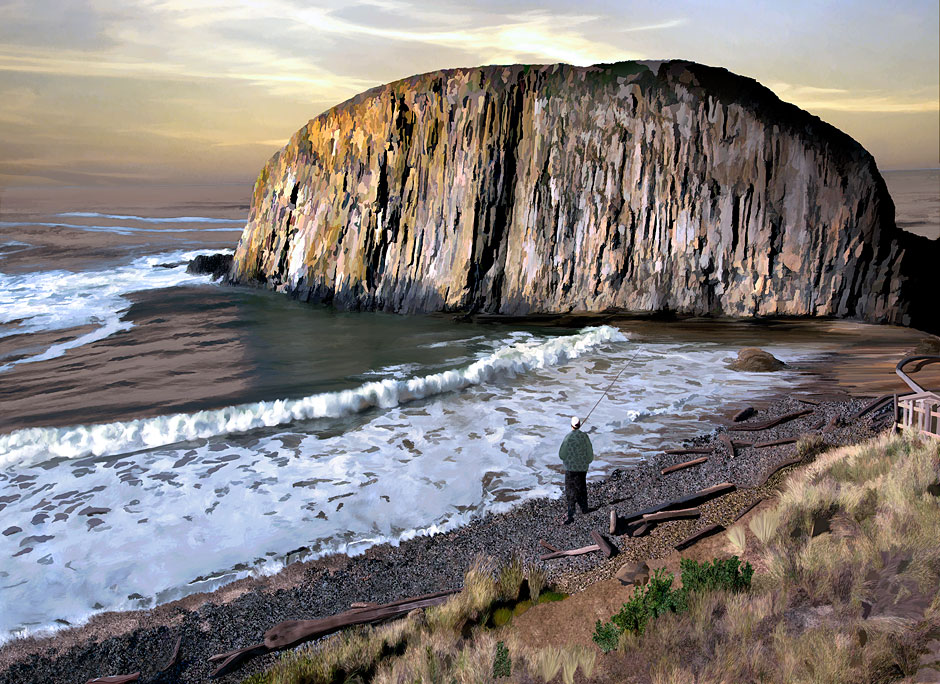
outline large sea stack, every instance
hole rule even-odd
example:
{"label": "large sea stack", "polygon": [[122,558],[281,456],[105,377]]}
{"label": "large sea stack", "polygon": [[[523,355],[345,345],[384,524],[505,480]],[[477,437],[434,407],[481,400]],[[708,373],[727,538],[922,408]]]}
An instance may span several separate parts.
{"label": "large sea stack", "polygon": [[754,316],[837,316],[935,329],[938,324],[926,277],[940,264],[938,243],[896,229],[893,203],[871,155],[848,135],[779,98],[755,81],[723,70],[684,61],[621,63],[588,67],[517,65],[448,70],[419,75],[366,91],[311,120],[265,165],[255,185],[249,220],[237,249],[229,278],[236,282],[257,282],[306,300],[331,302],[338,307],[406,312],[457,311],[509,314],[617,311]]}

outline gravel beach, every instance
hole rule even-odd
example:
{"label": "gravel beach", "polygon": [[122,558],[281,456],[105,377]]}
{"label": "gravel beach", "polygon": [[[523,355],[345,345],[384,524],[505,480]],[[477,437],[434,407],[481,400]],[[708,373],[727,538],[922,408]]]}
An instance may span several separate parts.
{"label": "gravel beach", "polygon": [[[344,611],[355,601],[385,602],[460,586],[465,569],[478,553],[502,559],[515,552],[531,562],[544,552],[540,538],[563,549],[589,545],[591,529],[607,534],[611,507],[623,516],[649,506],[677,498],[721,482],[734,482],[739,490],[703,505],[701,519],[663,523],[643,538],[611,537],[621,554],[607,561],[598,553],[544,561],[553,585],[570,593],[612,574],[626,561],[665,556],[687,535],[715,523],[730,523],[737,513],[768,494],[781,475],[764,482],[768,473],[796,454],[796,444],[737,448],[732,458],[720,438],[730,427],[758,423],[806,408],[808,414],[763,431],[731,433],[735,441],[765,442],[816,433],[829,445],[853,444],[885,429],[890,419],[890,406],[849,421],[869,400],[860,398],[814,396],[811,404],[790,396],[761,403],[756,415],[734,426],[730,422],[671,447],[714,448],[706,463],[661,476],[660,469],[701,456],[661,454],[634,468],[614,471],[604,481],[589,483],[590,513],[565,526],[558,522],[564,508],[564,500],[530,500],[504,513],[485,516],[457,530],[430,537],[418,537],[394,547],[385,543],[355,557],[335,556],[289,566],[276,576],[242,580],[212,593],[193,596],[144,612],[100,614],[84,627],[61,632],[50,638],[14,641],[0,649],[0,684],[74,684],[96,677],[141,671],[140,682],[206,682],[212,669],[207,657],[260,642],[266,629],[281,621],[322,617]],[[273,654],[253,659],[235,672],[215,681],[232,684],[270,665],[278,656]],[[165,673],[158,672],[168,658],[178,637],[182,638],[181,663]]]}

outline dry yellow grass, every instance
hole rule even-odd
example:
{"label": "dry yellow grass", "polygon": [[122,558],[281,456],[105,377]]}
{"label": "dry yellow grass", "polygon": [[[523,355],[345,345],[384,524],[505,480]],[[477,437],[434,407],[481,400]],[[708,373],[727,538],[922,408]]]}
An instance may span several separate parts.
{"label": "dry yellow grass", "polygon": [[[245,681],[254,684],[324,684],[328,682],[376,682],[382,684],[523,682],[590,682],[626,684],[622,674],[605,678],[611,659],[624,659],[635,684],[723,684],[733,682],[774,682],[800,684],[875,684],[899,681],[916,673],[920,656],[930,639],[940,639],[940,499],[928,490],[940,482],[940,444],[909,434],[883,436],[866,443],[825,453],[788,479],[775,506],[756,514],[748,525],[757,542],[748,544],[744,525],[732,529],[727,538],[759,569],[749,593],[712,592],[690,595],[686,613],[663,615],[650,622],[644,634],[622,633],[617,651],[605,656],[581,647],[531,649],[507,631],[482,628],[498,597],[518,593],[523,567],[517,560],[498,570],[487,559],[479,559],[465,574],[464,590],[442,605],[388,625],[355,629],[284,657],[269,671]],[[504,641],[512,663],[512,678],[493,680],[493,664],[497,641]],[[534,571],[526,569],[531,586]]]}

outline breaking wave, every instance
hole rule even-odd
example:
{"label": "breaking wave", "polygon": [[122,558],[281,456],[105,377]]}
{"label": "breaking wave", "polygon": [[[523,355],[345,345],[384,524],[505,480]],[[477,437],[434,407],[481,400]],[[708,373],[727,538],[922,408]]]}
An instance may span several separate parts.
{"label": "breaking wave", "polygon": [[258,402],[218,409],[95,425],[54,428],[26,428],[0,436],[0,466],[32,464],[56,458],[75,458],[112,455],[165,446],[177,443],[319,418],[335,418],[360,412],[373,407],[390,408],[399,404],[484,383],[498,377],[510,377],[536,369],[562,364],[604,344],[627,340],[620,331],[610,326],[584,328],[577,334],[540,341],[534,340],[507,345],[463,368],[402,380],[389,379],[366,383],[354,389],[316,394],[301,398]]}

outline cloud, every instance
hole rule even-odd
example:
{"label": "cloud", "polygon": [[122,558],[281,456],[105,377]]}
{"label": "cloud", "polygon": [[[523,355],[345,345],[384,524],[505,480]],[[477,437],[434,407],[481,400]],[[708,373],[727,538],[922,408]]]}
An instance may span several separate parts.
{"label": "cloud", "polygon": [[850,90],[841,88],[826,88],[780,82],[769,83],[770,88],[776,92],[780,98],[808,110],[825,110],[832,111],[882,113],[919,113],[940,111],[940,100],[935,91],[932,97],[925,88],[891,93],[887,93],[881,90],[865,89]]}

